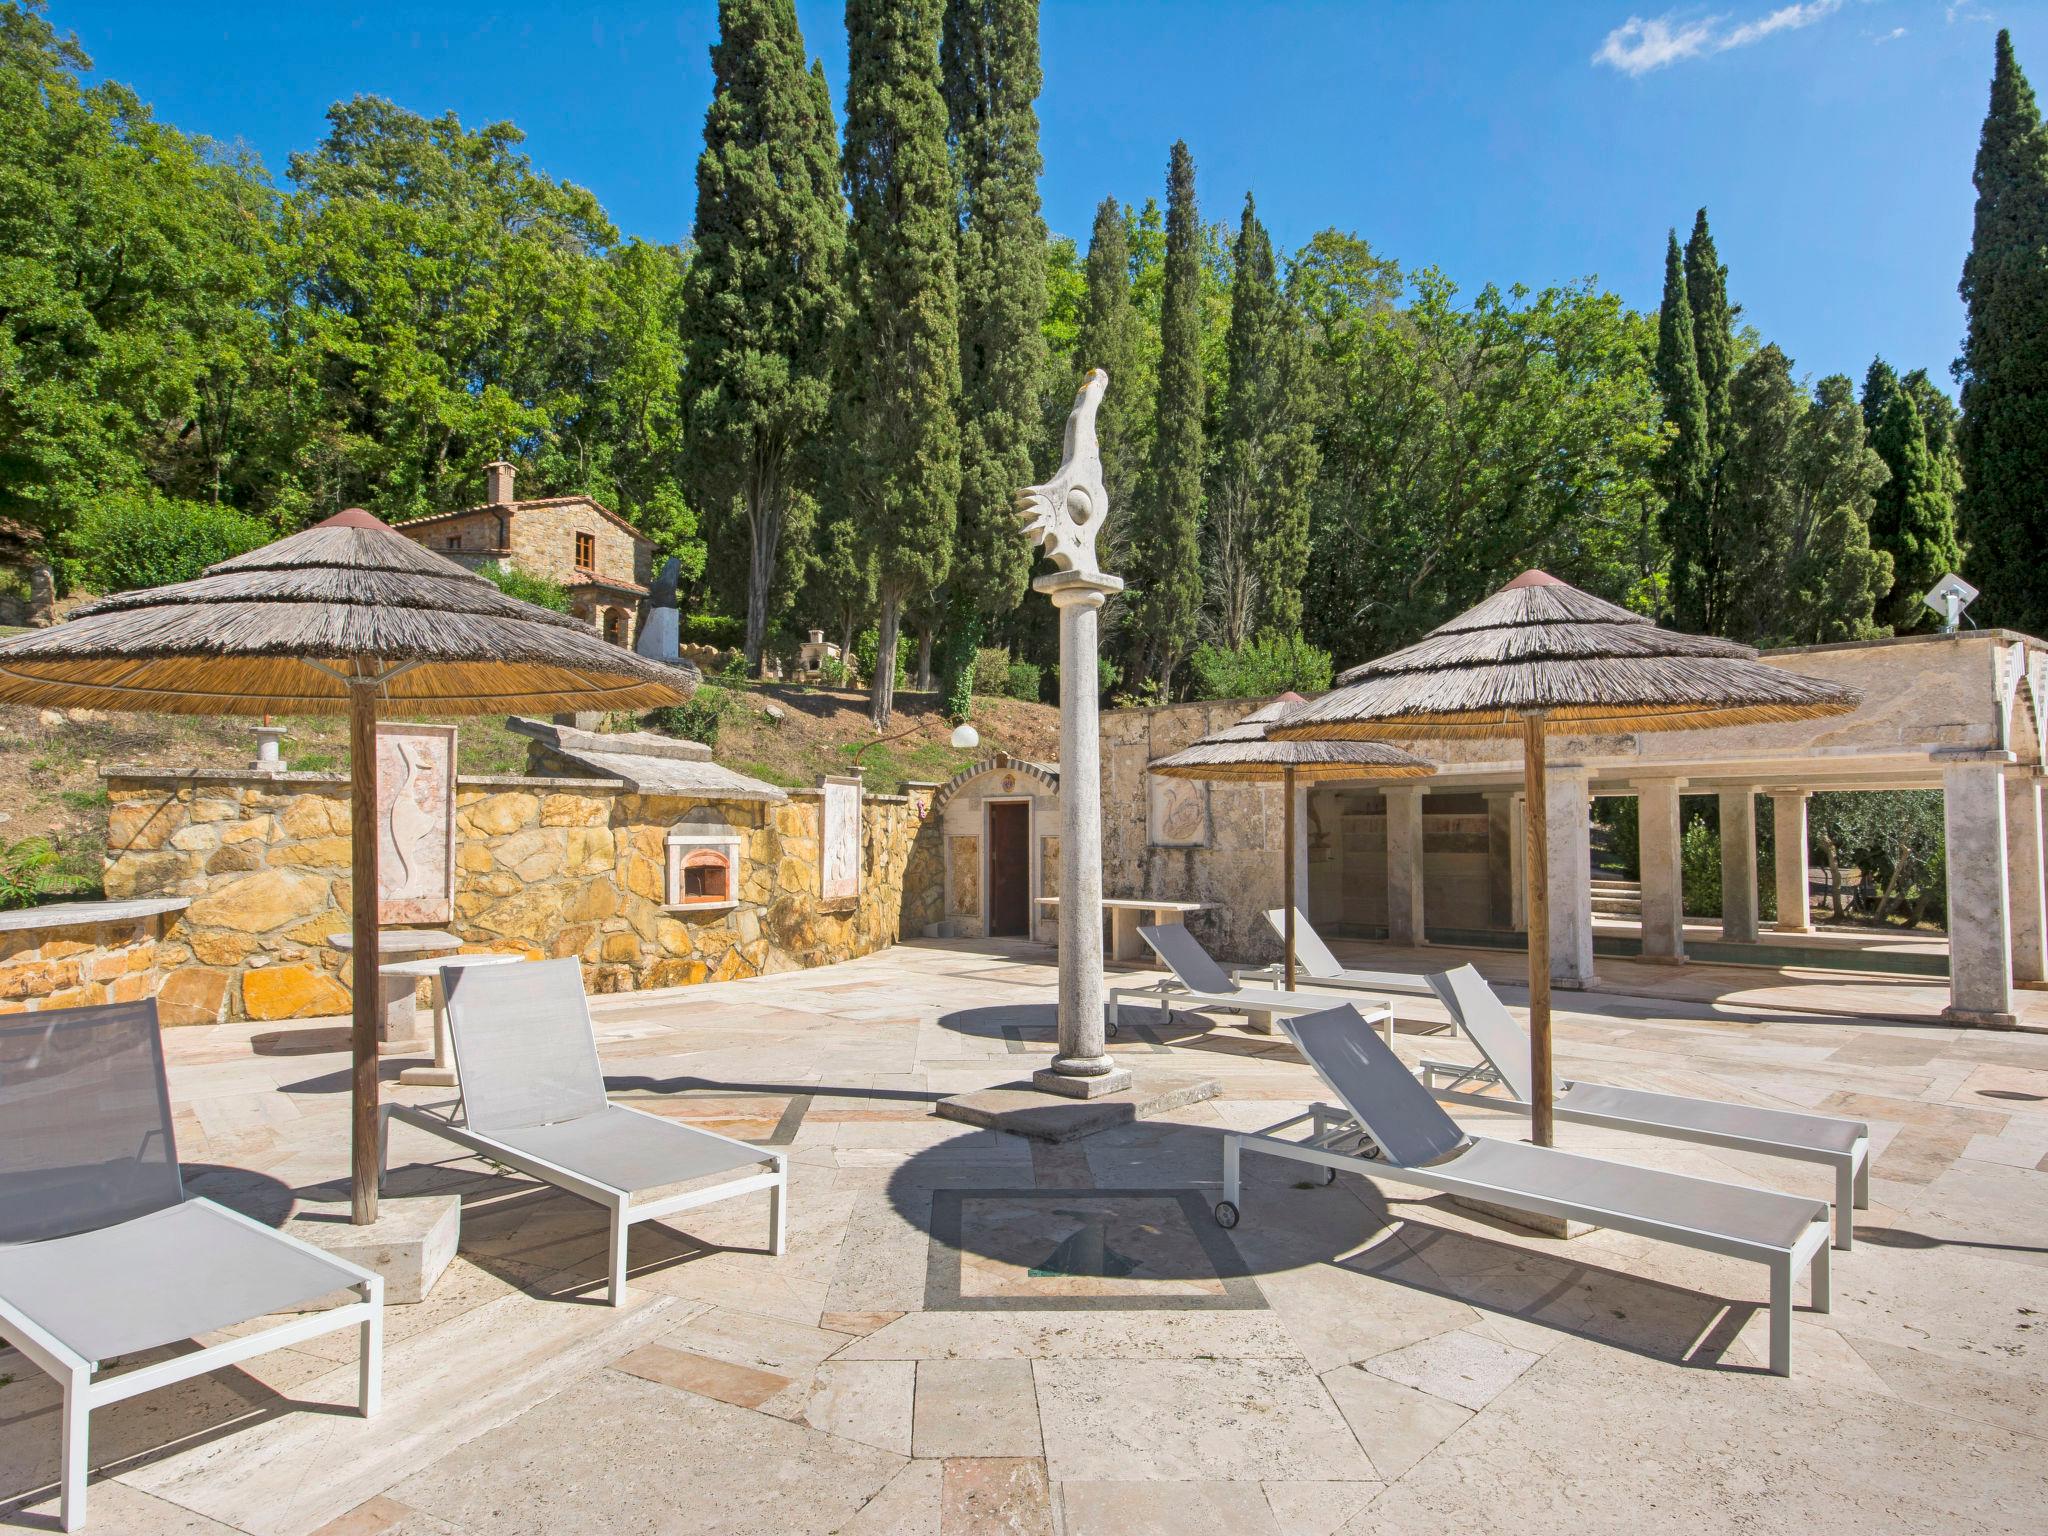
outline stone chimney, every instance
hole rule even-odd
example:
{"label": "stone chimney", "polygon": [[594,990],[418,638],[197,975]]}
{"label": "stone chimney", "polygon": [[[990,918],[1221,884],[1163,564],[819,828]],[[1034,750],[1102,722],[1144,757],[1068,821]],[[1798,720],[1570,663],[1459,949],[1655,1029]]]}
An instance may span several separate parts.
{"label": "stone chimney", "polygon": [[511,504],[515,499],[514,483],[515,469],[512,463],[501,460],[489,463],[485,466],[486,486],[486,504],[493,505]]}

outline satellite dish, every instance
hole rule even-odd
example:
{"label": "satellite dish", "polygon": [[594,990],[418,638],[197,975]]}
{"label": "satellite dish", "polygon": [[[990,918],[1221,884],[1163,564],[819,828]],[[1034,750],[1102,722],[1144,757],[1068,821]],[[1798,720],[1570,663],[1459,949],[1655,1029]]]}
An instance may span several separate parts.
{"label": "satellite dish", "polygon": [[1943,576],[1923,598],[1923,604],[1943,617],[1943,629],[1946,634],[1957,632],[1963,612],[1979,594],[1979,590],[1954,572]]}

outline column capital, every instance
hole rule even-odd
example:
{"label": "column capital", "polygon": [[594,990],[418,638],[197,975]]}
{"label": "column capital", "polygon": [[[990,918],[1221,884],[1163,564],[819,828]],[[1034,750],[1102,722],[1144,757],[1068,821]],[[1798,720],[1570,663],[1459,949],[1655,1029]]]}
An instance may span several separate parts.
{"label": "column capital", "polygon": [[1057,609],[1076,606],[1099,608],[1107,596],[1121,592],[1125,585],[1122,578],[1112,575],[1079,571],[1054,571],[1036,578],[1032,582],[1032,589],[1048,596]]}

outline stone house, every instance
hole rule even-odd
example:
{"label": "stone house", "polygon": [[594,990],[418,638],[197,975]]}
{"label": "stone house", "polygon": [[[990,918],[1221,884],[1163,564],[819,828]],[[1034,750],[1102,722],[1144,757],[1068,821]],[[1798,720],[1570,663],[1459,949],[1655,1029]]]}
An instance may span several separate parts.
{"label": "stone house", "polygon": [[638,610],[652,577],[653,543],[627,521],[584,495],[518,500],[514,492],[515,466],[499,460],[486,466],[486,503],[395,524],[396,531],[475,570],[490,563],[554,580],[569,591],[573,612],[615,643],[628,647],[634,642]]}

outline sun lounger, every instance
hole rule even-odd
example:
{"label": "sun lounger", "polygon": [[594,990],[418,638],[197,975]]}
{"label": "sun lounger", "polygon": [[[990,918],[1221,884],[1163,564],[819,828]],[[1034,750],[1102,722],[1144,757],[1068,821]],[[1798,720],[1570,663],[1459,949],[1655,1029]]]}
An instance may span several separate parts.
{"label": "sun lounger", "polygon": [[[67,1532],[81,1528],[86,1512],[89,1416],[93,1409],[347,1327],[360,1329],[359,1412],[374,1413],[379,1392],[383,1278],[210,1201],[185,1194],[175,1144],[155,1002],[143,1001],[12,1015],[0,1029],[0,1336],[62,1385],[60,1521]],[[347,1302],[110,1376],[101,1374],[106,1363],[333,1298],[353,1290]]]}
{"label": "sun lounger", "polygon": [[[1298,985],[1307,985],[1322,991],[1359,991],[1377,996],[1398,995],[1425,997],[1433,995],[1427,976],[1417,973],[1372,970],[1344,967],[1309,923],[1305,914],[1295,909],[1295,952]],[[1264,967],[1235,969],[1237,980],[1278,981],[1284,977],[1284,963],[1275,963]],[[1275,932],[1285,941],[1285,908],[1268,909],[1264,915]]]}
{"label": "sun lounger", "polygon": [[608,1301],[616,1307],[624,1298],[629,1225],[763,1190],[770,1200],[770,1252],[784,1252],[787,1163],[780,1153],[608,1101],[577,961],[568,959],[521,965],[444,971],[450,1039],[461,1089],[461,1119],[423,1107],[388,1105],[380,1169],[388,1150],[388,1120],[396,1118],[605,1208],[610,1213]]}
{"label": "sun lounger", "polygon": [[[1835,1175],[1834,1246],[1847,1251],[1853,1245],[1853,1208],[1867,1208],[1869,1139],[1866,1124],[1846,1119],[1562,1079],[1552,1101],[1557,1119],[1831,1166]],[[1429,978],[1441,1001],[1485,1059],[1472,1066],[1423,1061],[1423,1081],[1438,1098],[1457,1103],[1528,1110],[1532,1096],[1528,1039],[1481,975],[1470,965]]]}
{"label": "sun lounger", "polygon": [[[1232,1228],[1239,1222],[1241,1152],[1251,1150],[1326,1168],[1416,1185],[1543,1217],[1578,1221],[1766,1265],[1771,1273],[1770,1369],[1789,1375],[1794,1275],[1808,1268],[1812,1310],[1826,1312],[1830,1300],[1827,1202],[1621,1164],[1529,1144],[1466,1136],[1349,1004],[1282,1021],[1282,1026],[1343,1107],[1321,1104],[1258,1132],[1226,1132],[1219,1223]],[[1286,1139],[1277,1134],[1306,1122],[1312,1127],[1305,1140]]]}
{"label": "sun lounger", "polygon": [[[1229,976],[1183,925],[1140,926],[1138,932],[1172,974],[1170,978],[1142,986],[1113,988],[1110,993],[1112,1035],[1120,1028],[1122,1004],[1124,997],[1156,998],[1168,1020],[1175,1004],[1197,1011],[1236,1011],[1248,1014],[1254,1027],[1270,1033],[1274,1017],[1313,1012],[1328,1006],[1328,996],[1280,990],[1244,988]],[[1385,1000],[1367,1000],[1365,1014],[1392,1038],[1394,1016]]]}

